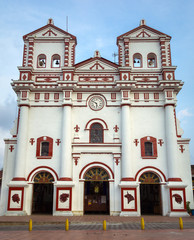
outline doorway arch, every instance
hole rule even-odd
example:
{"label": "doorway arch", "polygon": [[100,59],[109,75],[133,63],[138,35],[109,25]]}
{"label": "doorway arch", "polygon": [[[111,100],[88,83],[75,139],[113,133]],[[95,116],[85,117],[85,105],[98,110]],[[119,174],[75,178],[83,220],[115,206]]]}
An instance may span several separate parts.
{"label": "doorway arch", "polygon": [[140,183],[140,198],[141,210],[141,214],[148,214],[159,215],[162,213],[161,204],[161,193],[160,180],[158,176],[154,173],[150,171],[142,174],[139,179]]}
{"label": "doorway arch", "polygon": [[84,213],[87,214],[109,214],[109,175],[107,171],[103,168],[99,167],[92,167],[86,171],[84,175]]}
{"label": "doorway arch", "polygon": [[52,214],[53,208],[53,186],[54,178],[50,172],[44,171],[40,171],[42,172],[38,172],[34,177],[33,192],[32,210],[32,214]]}

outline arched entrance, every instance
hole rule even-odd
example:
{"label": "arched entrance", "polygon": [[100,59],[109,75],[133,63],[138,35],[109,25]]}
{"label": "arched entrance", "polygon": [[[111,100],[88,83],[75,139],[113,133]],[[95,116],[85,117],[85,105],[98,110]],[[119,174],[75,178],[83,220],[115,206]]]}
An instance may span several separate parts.
{"label": "arched entrance", "polygon": [[103,169],[99,167],[95,167],[90,169],[85,173],[84,177],[85,181],[84,186],[84,213],[87,214],[109,214],[109,174]]}
{"label": "arched entrance", "polygon": [[54,179],[52,175],[48,172],[44,171],[37,173],[36,176],[34,178],[33,190],[33,194],[32,213],[35,214],[41,214],[39,213],[46,214],[52,214],[53,202],[53,183]]}
{"label": "arched entrance", "polygon": [[140,177],[139,181],[141,182],[140,187],[140,192],[141,210],[141,214],[160,214],[162,213],[161,208],[161,193],[160,182],[159,177],[155,174],[151,172],[147,172],[143,174]]}

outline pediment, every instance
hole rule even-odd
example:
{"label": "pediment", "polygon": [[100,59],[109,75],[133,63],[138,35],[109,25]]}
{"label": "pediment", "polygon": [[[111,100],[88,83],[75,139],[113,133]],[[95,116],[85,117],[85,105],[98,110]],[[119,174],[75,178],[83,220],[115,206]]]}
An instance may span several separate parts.
{"label": "pediment", "polygon": [[125,38],[156,38],[160,37],[171,38],[170,36],[157,30],[150,27],[146,25],[140,25],[140,26],[132,30],[121,35],[117,37],[117,40]]}
{"label": "pediment", "polygon": [[76,37],[65,31],[59,28],[52,24],[48,24],[38,29],[23,36],[23,38],[24,40],[29,37],[38,38],[66,38],[75,39],[76,41]]}
{"label": "pediment", "polygon": [[76,69],[76,71],[84,71],[96,72],[112,71],[110,72],[115,71],[113,72],[117,71],[118,65],[106,59],[102,58],[94,57],[96,58],[91,58],[79,63],[75,65]]}

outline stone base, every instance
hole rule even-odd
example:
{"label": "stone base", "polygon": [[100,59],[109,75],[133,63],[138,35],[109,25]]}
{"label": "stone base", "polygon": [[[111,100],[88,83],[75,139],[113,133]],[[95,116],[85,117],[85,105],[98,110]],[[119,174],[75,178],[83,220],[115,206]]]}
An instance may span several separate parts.
{"label": "stone base", "polygon": [[28,214],[24,211],[7,211],[5,214],[5,216],[27,216]]}
{"label": "stone base", "polygon": [[125,211],[127,212],[123,211],[121,213],[120,211],[120,216],[129,217],[137,217],[141,215],[137,212],[133,212]]}
{"label": "stone base", "polygon": [[73,213],[70,211],[55,211],[53,214],[53,216],[73,216]]}
{"label": "stone base", "polygon": [[186,212],[171,212],[167,214],[167,216],[172,217],[190,217],[190,215]]}

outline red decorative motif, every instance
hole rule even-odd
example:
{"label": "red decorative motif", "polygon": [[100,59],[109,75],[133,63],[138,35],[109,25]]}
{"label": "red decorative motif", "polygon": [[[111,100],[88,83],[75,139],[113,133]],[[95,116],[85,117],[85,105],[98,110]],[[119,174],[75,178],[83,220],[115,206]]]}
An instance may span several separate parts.
{"label": "red decorative motif", "polygon": [[14,146],[12,145],[11,144],[9,149],[11,153],[14,149]]}
{"label": "red decorative motif", "polygon": [[127,194],[123,196],[126,198],[127,198],[128,204],[132,201],[135,200],[133,196],[127,192]]}
{"label": "red decorative motif", "polygon": [[35,141],[34,138],[30,138],[30,141],[28,141],[32,144],[30,145],[33,145]]}
{"label": "red decorative motif", "polygon": [[52,33],[53,35],[57,36],[56,32],[55,34],[50,28],[48,31],[41,35],[44,36],[48,33],[49,35],[50,37]]}
{"label": "red decorative motif", "polygon": [[137,147],[139,142],[138,140],[139,139],[135,139],[134,142]]}
{"label": "red decorative motif", "polygon": [[26,75],[23,75],[23,80],[26,80],[27,76],[26,78]]}
{"label": "red decorative motif", "polygon": [[75,128],[74,126],[75,132],[79,132],[80,128],[77,124]]}
{"label": "red decorative motif", "polygon": [[183,153],[185,149],[184,150],[184,145],[180,145],[179,151],[180,149],[181,153]]}
{"label": "red decorative motif", "polygon": [[118,165],[120,161],[119,162],[119,158],[116,158],[115,161],[116,165]]}
{"label": "red decorative motif", "polygon": [[183,200],[181,196],[178,194],[173,194],[172,197],[174,197],[176,202],[179,204],[181,204]]}
{"label": "red decorative motif", "polygon": [[127,80],[127,76],[126,73],[123,77],[124,80]]}
{"label": "red decorative motif", "polygon": [[167,77],[169,81],[171,78],[171,74],[168,74]]}
{"label": "red decorative motif", "polygon": [[74,161],[76,166],[77,166],[79,157],[74,157]]}
{"label": "red decorative motif", "polygon": [[97,62],[91,67],[90,68],[91,71],[95,66],[97,71],[99,69],[99,67],[104,70],[104,67],[100,64]]}
{"label": "red decorative motif", "polygon": [[158,139],[158,145],[159,143],[161,147],[164,143],[162,139]]}
{"label": "red decorative motif", "polygon": [[70,75],[69,74],[66,76],[66,80],[69,80],[70,79]]}
{"label": "red decorative motif", "polygon": [[60,139],[57,139],[55,143],[57,143],[57,145],[58,147],[61,142]]}
{"label": "red decorative motif", "polygon": [[60,202],[64,203],[65,202],[68,200],[69,196],[69,194],[65,193],[64,193],[60,195]]}
{"label": "red decorative motif", "polygon": [[19,205],[20,199],[18,194],[14,194],[12,197],[12,201],[15,202],[17,202]]}
{"label": "red decorative motif", "polygon": [[114,128],[113,128],[115,132],[118,132],[119,128],[116,124]]}

